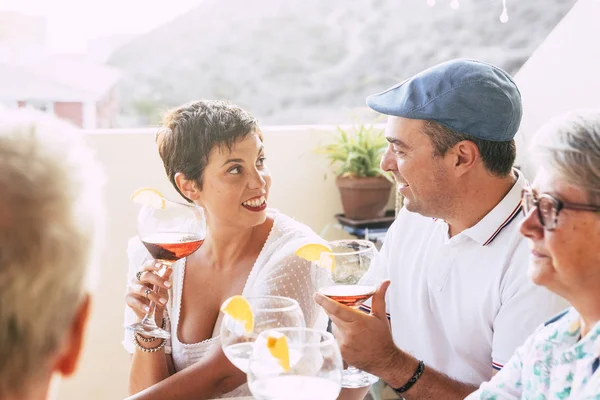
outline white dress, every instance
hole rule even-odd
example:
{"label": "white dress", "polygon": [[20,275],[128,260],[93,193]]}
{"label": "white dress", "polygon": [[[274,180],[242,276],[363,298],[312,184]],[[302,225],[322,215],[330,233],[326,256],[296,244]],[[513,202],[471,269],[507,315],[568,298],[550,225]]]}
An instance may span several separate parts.
{"label": "white dress", "polygon": [[[311,298],[315,291],[311,277],[311,264],[295,255],[296,248],[308,243],[323,243],[322,239],[308,227],[275,210],[269,210],[275,213],[275,219],[269,235],[249,275],[241,295],[248,296],[275,295],[289,297],[297,300],[304,314],[307,327],[317,327],[324,329],[327,320],[320,308]],[[172,283],[169,299],[165,312],[167,319],[167,329],[174,333],[165,346],[166,353],[172,355],[175,371],[179,371],[202,359],[213,345],[218,345],[220,322],[214,327],[212,338],[198,343],[187,344],[180,342],[177,336],[181,304],[181,298],[186,261],[183,259],[173,264]],[[129,268],[128,279],[132,278],[146,260],[152,259],[150,255],[137,237],[130,239],[128,247]],[[124,347],[131,355],[135,351],[132,332],[125,328]],[[224,398],[251,395],[245,384],[220,397]],[[125,308],[125,324],[129,325],[138,319],[130,307]]]}

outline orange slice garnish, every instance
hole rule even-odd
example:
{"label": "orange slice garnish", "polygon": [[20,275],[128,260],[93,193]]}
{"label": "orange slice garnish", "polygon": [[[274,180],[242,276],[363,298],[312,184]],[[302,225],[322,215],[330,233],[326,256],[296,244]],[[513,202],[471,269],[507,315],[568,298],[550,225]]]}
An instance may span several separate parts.
{"label": "orange slice garnish", "polygon": [[332,250],[327,246],[323,244],[317,243],[310,243],[302,246],[296,250],[295,254],[299,257],[304,259],[308,261],[317,263],[321,267],[329,269],[333,272],[335,269],[335,257],[331,254]]}
{"label": "orange slice garnish", "polygon": [[233,319],[243,324],[244,328],[247,333],[252,333],[254,329],[254,315],[249,302],[241,295],[236,295],[227,299],[221,306],[220,311],[228,315]]}
{"label": "orange slice garnish", "polygon": [[166,201],[163,195],[158,190],[151,188],[146,187],[138,189],[131,195],[130,200],[137,204],[152,207],[158,209],[164,209],[166,206]]}
{"label": "orange slice garnish", "polygon": [[290,370],[290,359],[288,343],[286,336],[280,333],[275,332],[267,337],[267,347],[273,357],[277,359],[280,365],[283,369],[286,372]]}

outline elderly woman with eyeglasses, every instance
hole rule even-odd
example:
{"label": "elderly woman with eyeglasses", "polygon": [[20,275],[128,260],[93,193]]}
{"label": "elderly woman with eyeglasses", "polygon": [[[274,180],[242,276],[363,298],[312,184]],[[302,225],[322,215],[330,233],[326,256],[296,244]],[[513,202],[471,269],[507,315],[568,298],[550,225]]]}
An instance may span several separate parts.
{"label": "elderly woman with eyeglasses", "polygon": [[521,233],[529,239],[531,250],[529,276],[534,282],[565,298],[573,306],[539,327],[515,353],[507,365],[489,382],[483,383],[478,391],[470,395],[467,399],[600,399],[600,170],[600,111],[577,111],[558,117],[543,127],[534,137],[531,155],[539,162],[539,170],[531,188],[523,190],[522,203],[526,217],[521,226]]}

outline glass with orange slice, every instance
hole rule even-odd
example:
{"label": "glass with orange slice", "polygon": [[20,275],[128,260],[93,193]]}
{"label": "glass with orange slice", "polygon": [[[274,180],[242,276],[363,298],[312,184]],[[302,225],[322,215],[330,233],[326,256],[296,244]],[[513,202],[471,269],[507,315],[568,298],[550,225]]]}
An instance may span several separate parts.
{"label": "glass with orange slice", "polygon": [[337,398],[341,390],[343,364],[339,348],[333,336],[328,332],[305,328],[280,328],[266,331],[258,335],[250,360],[247,374],[250,391],[256,399],[267,400],[278,400],[282,399],[291,400],[333,400]]}
{"label": "glass with orange slice", "polygon": [[[187,257],[198,249],[203,243],[206,233],[206,222],[202,208],[193,204],[181,203],[168,200],[157,190],[152,188],[140,188],[133,193],[130,200],[141,206],[138,216],[138,234],[139,238],[152,257],[162,265],[159,275],[165,274],[166,268],[178,260]],[[169,332],[157,326],[155,319],[156,304],[150,303],[150,312],[139,322],[126,327],[145,336],[166,339],[170,338]],[[160,288],[154,287],[153,291],[158,292]]]}
{"label": "glass with orange slice", "polygon": [[[336,240],[324,244],[312,243],[304,245],[296,251],[296,255],[312,262],[313,268],[312,274],[314,288],[320,293],[348,307],[357,308],[374,295],[382,280],[380,276],[373,267],[377,252],[373,243],[366,240]],[[342,386],[346,388],[358,388],[368,386],[378,381],[377,377],[350,366],[344,371]]]}
{"label": "glass with orange slice", "polygon": [[220,339],[223,351],[232,364],[242,371],[247,373],[249,360],[253,349],[254,343],[261,332],[271,329],[285,327],[305,327],[305,318],[297,301],[291,298],[276,296],[262,296],[246,297],[237,294],[226,300],[220,308],[224,315],[220,326]]}

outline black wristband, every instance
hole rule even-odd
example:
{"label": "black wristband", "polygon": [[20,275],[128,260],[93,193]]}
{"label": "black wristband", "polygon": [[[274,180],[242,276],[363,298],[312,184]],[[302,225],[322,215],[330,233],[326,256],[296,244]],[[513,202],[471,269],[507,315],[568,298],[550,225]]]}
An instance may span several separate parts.
{"label": "black wristband", "polygon": [[398,388],[392,388],[397,394],[403,393],[410,389],[417,381],[420,378],[424,371],[425,366],[423,361],[419,360],[419,362],[418,366],[413,375],[408,381],[407,383],[402,386]]}

